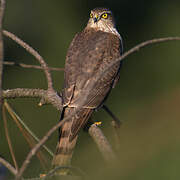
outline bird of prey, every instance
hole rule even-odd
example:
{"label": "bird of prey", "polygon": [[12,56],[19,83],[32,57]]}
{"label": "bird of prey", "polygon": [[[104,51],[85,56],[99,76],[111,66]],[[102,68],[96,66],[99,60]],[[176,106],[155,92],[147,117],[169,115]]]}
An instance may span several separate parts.
{"label": "bird of prey", "polygon": [[[62,125],[59,136],[59,140],[53,162],[54,166],[65,166],[70,164],[71,159],[73,150],[77,140],[79,130],[85,125],[90,117],[94,110],[102,106],[104,102],[108,96],[111,90],[116,84],[119,78],[119,74],[121,63],[117,63],[110,68],[104,73],[102,77],[97,80],[96,75],[106,69],[109,64],[113,61],[117,60],[122,54],[123,48],[122,41],[121,37],[116,28],[114,18],[111,11],[106,8],[96,8],[91,11],[89,20],[85,29],[81,32],[76,34],[69,47],[66,58],[64,80],[64,87],[62,95],[63,101],[63,111],[61,115],[61,120],[70,115],[78,108],[82,101],[85,96],[86,98],[83,106],[78,112]],[[89,85],[93,82],[93,88]]]}

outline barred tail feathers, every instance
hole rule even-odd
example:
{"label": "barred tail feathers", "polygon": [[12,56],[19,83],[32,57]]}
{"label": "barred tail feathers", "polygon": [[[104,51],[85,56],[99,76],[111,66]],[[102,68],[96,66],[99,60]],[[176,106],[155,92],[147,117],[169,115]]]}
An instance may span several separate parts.
{"label": "barred tail feathers", "polygon": [[[71,164],[71,160],[74,148],[75,147],[78,136],[78,133],[81,127],[83,127],[88,120],[93,110],[91,109],[82,109],[73,117],[69,120],[64,123],[60,130],[59,141],[57,146],[55,155],[53,161],[53,165],[56,166],[67,166]],[[64,113],[62,117],[66,117],[75,111],[75,108],[70,108],[68,107],[64,109]]]}

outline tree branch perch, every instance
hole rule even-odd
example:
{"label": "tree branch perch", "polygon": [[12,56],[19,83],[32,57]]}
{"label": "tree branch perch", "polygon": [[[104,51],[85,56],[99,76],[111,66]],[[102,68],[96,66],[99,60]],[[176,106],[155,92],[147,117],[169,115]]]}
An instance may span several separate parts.
{"label": "tree branch perch", "polygon": [[99,150],[102,154],[104,158],[107,162],[111,162],[116,159],[116,157],[107,139],[103,134],[99,127],[96,126],[98,125],[92,124],[89,129],[89,131],[88,131],[90,135],[93,139],[98,147]]}
{"label": "tree branch perch", "polygon": [[60,96],[55,92],[50,91],[41,89],[24,89],[18,88],[16,89],[4,90],[2,96],[4,99],[21,98],[39,98],[43,99],[44,104],[52,104],[56,109],[61,111],[62,109],[62,100]]}

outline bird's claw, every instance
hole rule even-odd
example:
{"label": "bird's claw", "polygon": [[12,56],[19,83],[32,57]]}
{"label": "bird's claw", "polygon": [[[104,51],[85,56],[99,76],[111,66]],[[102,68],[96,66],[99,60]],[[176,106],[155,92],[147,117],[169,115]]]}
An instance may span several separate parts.
{"label": "bird's claw", "polygon": [[97,126],[101,125],[103,123],[99,121],[100,122],[97,122],[93,123]]}

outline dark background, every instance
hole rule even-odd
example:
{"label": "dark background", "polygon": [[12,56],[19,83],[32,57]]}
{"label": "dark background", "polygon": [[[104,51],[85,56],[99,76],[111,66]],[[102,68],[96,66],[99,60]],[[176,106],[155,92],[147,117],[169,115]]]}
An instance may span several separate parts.
{"label": "dark background", "polygon": [[[119,83],[111,94],[106,103],[123,122],[122,128],[120,130],[120,148],[117,152],[118,156],[118,163],[109,168],[105,163],[96,147],[94,143],[87,133],[81,132],[77,147],[74,153],[73,161],[73,165],[79,167],[94,179],[108,179],[143,180],[160,179],[167,180],[171,179],[175,180],[180,178],[180,133],[179,129],[180,123],[179,119],[180,117],[180,67],[180,42],[167,42],[147,47],[128,57],[124,62]],[[4,24],[4,28],[14,33],[38,51],[45,59],[48,65],[56,67],[64,67],[65,57],[69,44],[76,33],[85,27],[89,17],[90,9],[101,6],[109,7],[114,13],[117,23],[117,27],[123,38],[125,51],[139,43],[148,39],[172,36],[180,36],[180,1],[173,1],[167,0],[161,1],[153,0],[149,1],[137,0],[103,0],[99,1],[89,0],[68,1],[62,0],[55,0],[51,1],[43,0],[7,0],[7,4]],[[60,114],[56,109],[50,106],[37,107],[39,100],[35,99],[17,99],[8,101],[19,115],[38,136],[42,137],[54,124],[58,122]],[[5,66],[4,71],[4,89],[18,88],[46,88],[46,81],[43,72],[39,70],[27,69]],[[5,38],[5,60],[18,62],[29,64],[38,64],[36,60],[23,49],[9,39]],[[8,118],[8,124],[18,162],[20,166],[29,151],[29,147],[18,130],[11,118]],[[93,120],[102,121],[102,129],[115,148],[115,142],[113,136],[113,130],[110,125],[111,119],[103,110],[100,110],[93,115]],[[4,135],[3,124],[1,120],[0,131],[0,140],[1,153],[8,161],[12,162]],[[33,158],[26,175],[30,177],[38,176],[42,170],[37,159]],[[60,91],[63,83],[63,72],[52,72],[55,90]],[[57,131],[47,142],[48,147],[54,152],[57,139]]]}

